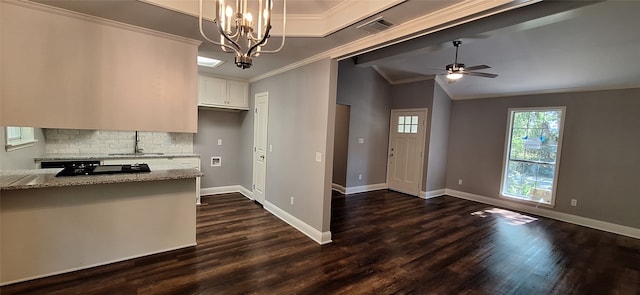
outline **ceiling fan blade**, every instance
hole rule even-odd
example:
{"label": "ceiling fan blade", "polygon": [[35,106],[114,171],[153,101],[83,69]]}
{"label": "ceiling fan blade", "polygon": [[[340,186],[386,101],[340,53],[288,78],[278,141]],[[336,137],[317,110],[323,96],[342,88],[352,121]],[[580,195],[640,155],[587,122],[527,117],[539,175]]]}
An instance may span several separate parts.
{"label": "ceiling fan blade", "polygon": [[495,78],[499,75],[495,74],[480,72],[464,72],[463,74],[469,75],[471,76],[475,76],[489,78]]}
{"label": "ceiling fan blade", "polygon": [[424,70],[433,71],[441,71],[439,72],[447,71],[445,69],[441,68],[424,68]]}
{"label": "ceiling fan blade", "polygon": [[491,68],[490,66],[486,65],[476,65],[478,66],[465,67],[465,70],[468,71],[472,71],[486,69]]}

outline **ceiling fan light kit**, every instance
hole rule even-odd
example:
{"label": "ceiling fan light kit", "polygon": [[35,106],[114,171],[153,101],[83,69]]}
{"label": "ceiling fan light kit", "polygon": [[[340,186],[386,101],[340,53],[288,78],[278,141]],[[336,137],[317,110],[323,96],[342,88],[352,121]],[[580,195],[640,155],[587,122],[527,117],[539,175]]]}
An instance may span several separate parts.
{"label": "ceiling fan light kit", "polygon": [[[279,47],[274,50],[264,50],[263,47],[267,44],[272,27],[271,23],[273,6],[273,0],[235,0],[235,8],[231,4],[225,4],[224,0],[217,0],[213,1],[215,6],[215,17],[213,21],[216,26],[217,37],[211,38],[205,34],[203,27],[203,0],[199,0],[199,27],[200,33],[205,40],[220,47],[223,52],[235,54],[235,65],[242,69],[246,69],[252,67],[252,57],[258,56],[262,53],[277,53],[284,47],[285,41],[286,17],[286,0],[282,1],[282,11],[283,15],[282,28],[282,41]],[[252,12],[258,17],[254,19]],[[248,2],[252,2],[251,6]]]}
{"label": "ceiling fan light kit", "polygon": [[458,50],[462,43],[459,39],[455,41],[453,41],[453,44],[456,49],[454,63],[450,64],[445,67],[446,77],[449,83],[452,83],[460,79],[465,75],[475,76],[489,78],[494,78],[499,75],[494,74],[479,72],[472,72],[478,70],[492,68],[487,65],[481,65],[466,67],[465,64],[457,62],[458,54]]}

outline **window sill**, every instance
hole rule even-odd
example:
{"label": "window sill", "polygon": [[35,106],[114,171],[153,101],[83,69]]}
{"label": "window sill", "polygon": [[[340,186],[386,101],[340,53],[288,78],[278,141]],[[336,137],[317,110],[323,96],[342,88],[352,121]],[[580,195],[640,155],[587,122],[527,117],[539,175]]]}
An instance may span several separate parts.
{"label": "window sill", "polygon": [[29,147],[34,146],[37,141],[38,143],[38,140],[27,140],[25,141],[15,142],[5,145],[5,149],[7,152],[21,149]]}
{"label": "window sill", "polygon": [[555,206],[555,202],[553,199],[550,204],[545,203],[540,201],[538,201],[522,198],[516,196],[506,195],[501,193],[500,196],[503,199],[515,202],[529,205],[539,207],[554,208]]}

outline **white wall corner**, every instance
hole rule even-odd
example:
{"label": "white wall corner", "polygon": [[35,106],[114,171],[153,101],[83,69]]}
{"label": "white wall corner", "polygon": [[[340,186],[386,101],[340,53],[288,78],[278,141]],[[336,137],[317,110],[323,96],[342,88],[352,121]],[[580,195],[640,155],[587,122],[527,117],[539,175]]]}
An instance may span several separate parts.
{"label": "white wall corner", "polygon": [[340,193],[345,194],[346,192],[346,188],[343,186],[338,184],[332,183],[332,190],[334,190]]}
{"label": "white wall corner", "polygon": [[482,203],[520,211],[570,223],[626,236],[638,239],[640,239],[640,229],[602,221],[570,214],[532,206],[520,203],[510,202],[506,200],[493,198],[455,190],[451,189],[445,189],[445,194],[450,196]]}
{"label": "white wall corner", "polygon": [[420,198],[427,199],[433,198],[445,195],[446,194],[445,189],[438,189],[440,190],[435,190],[427,192],[423,191],[420,192],[419,195]]}
{"label": "white wall corner", "polygon": [[346,195],[364,192],[386,189],[388,188],[388,184],[386,183],[381,183],[377,184],[373,184],[361,186],[351,187],[347,187],[345,191]]}
{"label": "white wall corner", "polygon": [[200,191],[200,196],[215,195],[219,194],[234,193],[239,193],[251,200],[253,200],[253,193],[247,189],[240,185],[232,185],[230,186],[226,186],[206,188],[201,188]]}
{"label": "white wall corner", "polygon": [[306,223],[285,211],[273,204],[265,200],[264,204],[264,208],[278,218],[287,223],[313,240],[319,244],[324,245],[332,242],[331,237],[331,232],[329,231],[323,232],[319,231]]}

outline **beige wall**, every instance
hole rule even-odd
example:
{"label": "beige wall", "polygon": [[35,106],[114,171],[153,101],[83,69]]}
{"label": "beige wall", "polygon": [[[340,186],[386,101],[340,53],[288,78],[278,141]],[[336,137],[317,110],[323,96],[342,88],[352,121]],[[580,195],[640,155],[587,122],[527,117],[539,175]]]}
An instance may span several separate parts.
{"label": "beige wall", "polygon": [[[452,107],[449,141],[446,188],[498,199],[499,194],[507,124],[508,108],[531,107],[566,106],[566,114],[557,188],[555,211],[561,212],[632,227],[640,228],[638,209],[640,205],[640,155],[638,151],[640,146],[640,89],[619,90],[531,95],[526,96],[454,101]],[[570,199],[577,199],[578,206],[570,207]],[[458,185],[458,179],[463,179],[463,185]]]}
{"label": "beige wall", "polygon": [[[267,166],[265,195],[266,201],[309,225],[319,232],[329,232],[331,204],[331,183],[333,156],[333,142],[337,64],[334,60],[325,59],[290,71],[255,82],[251,84],[250,100],[253,101],[256,93],[269,92],[268,144],[273,146],[273,150],[267,153]],[[322,162],[315,161],[316,152],[321,152]],[[252,112],[249,112],[248,121],[253,122]],[[291,196],[295,198],[294,206],[290,204]]]}
{"label": "beige wall", "polygon": [[446,185],[446,169],[450,120],[451,100],[449,97],[437,83],[434,83],[433,92],[433,104],[431,110],[430,126],[428,150],[427,172],[425,175],[426,186],[423,186],[423,191],[428,192],[444,189]]}
{"label": "beige wall", "polygon": [[97,130],[141,130],[148,131],[197,132],[197,42],[151,31],[94,19],[47,8],[27,2],[12,2],[2,1],[1,19],[0,92],[0,126],[30,126],[46,128],[84,129]]}
{"label": "beige wall", "polygon": [[[339,62],[337,103],[351,106],[349,132],[347,175],[346,187],[354,187],[386,183],[387,158],[390,112],[389,100],[391,87],[373,68],[363,68],[355,66],[351,59],[346,59]],[[364,143],[359,143],[358,138],[364,139]],[[359,179],[359,174],[363,176]]]}
{"label": "beige wall", "polygon": [[332,182],[346,188],[347,174],[348,146],[349,140],[350,106],[346,105],[336,104],[334,151],[333,172]]}
{"label": "beige wall", "polygon": [[[201,188],[209,188],[236,185],[241,185],[243,180],[244,161],[243,157],[251,158],[252,154],[247,154],[242,151],[252,150],[252,145],[244,145],[242,141],[242,121],[249,112],[232,112],[216,110],[199,110],[198,127],[198,133],[194,134],[193,139],[193,151],[201,157],[201,171],[205,174],[201,178]],[[218,167],[211,167],[210,161],[212,156],[218,156],[222,158],[222,166]],[[222,140],[222,145],[218,145],[218,139]],[[252,185],[246,185],[245,188],[250,189]]]}
{"label": "beige wall", "polygon": [[3,144],[0,148],[0,170],[34,169],[36,165],[34,161],[35,157],[43,155],[45,151],[45,137],[41,128],[34,128],[34,139],[38,140],[33,145],[10,151],[6,151],[5,144],[6,140],[5,133],[6,132],[5,127],[0,127],[0,140]]}

